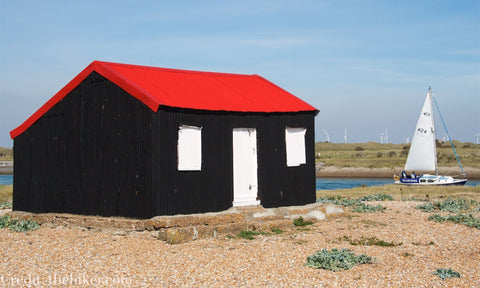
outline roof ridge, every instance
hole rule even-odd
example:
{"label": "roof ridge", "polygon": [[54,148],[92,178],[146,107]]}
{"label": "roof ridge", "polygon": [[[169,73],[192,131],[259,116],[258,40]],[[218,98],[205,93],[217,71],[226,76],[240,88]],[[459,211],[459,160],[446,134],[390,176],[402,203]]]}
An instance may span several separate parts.
{"label": "roof ridge", "polygon": [[146,70],[163,71],[176,73],[191,74],[196,74],[217,75],[224,76],[245,77],[260,77],[259,75],[255,74],[230,73],[210,71],[203,71],[184,69],[180,69],[164,67],[160,67],[141,65],[121,63],[95,60],[92,64],[95,63],[108,66],[119,66],[144,69]]}

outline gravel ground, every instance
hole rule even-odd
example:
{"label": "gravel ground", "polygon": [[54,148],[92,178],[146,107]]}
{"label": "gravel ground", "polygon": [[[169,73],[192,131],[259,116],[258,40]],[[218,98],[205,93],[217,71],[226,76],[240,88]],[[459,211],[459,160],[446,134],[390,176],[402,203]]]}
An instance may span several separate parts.
{"label": "gravel ground", "polygon": [[[15,232],[8,229],[0,229],[0,287],[210,287],[480,287],[480,230],[455,223],[438,223],[426,220],[430,214],[414,209],[418,202],[404,202],[393,201],[380,203],[387,208],[385,212],[367,213],[357,213],[349,212],[319,221],[305,229],[291,228],[281,234],[258,235],[253,241],[226,235],[174,245],[167,244],[155,238],[157,232],[133,232],[127,233],[107,229],[99,230],[74,227],[43,225],[38,230],[26,232]],[[349,270],[334,272],[306,267],[306,258],[324,248],[349,248],[358,254],[363,253],[376,258],[376,263],[356,266]],[[355,239],[373,237],[402,245],[391,247],[367,246],[352,246],[343,236]],[[460,273],[462,278],[450,278],[443,280],[432,274],[437,268],[450,268]]]}

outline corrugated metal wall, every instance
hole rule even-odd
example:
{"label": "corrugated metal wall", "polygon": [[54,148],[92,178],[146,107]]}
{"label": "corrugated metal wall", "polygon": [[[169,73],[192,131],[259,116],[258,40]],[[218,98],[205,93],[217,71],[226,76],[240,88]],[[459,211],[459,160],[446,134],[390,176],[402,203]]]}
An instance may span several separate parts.
{"label": "corrugated metal wall", "polygon": [[[61,212],[81,214],[110,216],[114,215],[139,218],[149,218],[155,216],[225,210],[231,207],[233,198],[232,128],[257,128],[259,196],[264,207],[273,207],[311,203],[315,201],[314,137],[314,112],[302,113],[277,113],[273,114],[213,112],[162,107],[156,113],[115,85],[96,73],[92,73],[81,84],[26,131],[14,139],[14,209],[35,212]],[[202,127],[202,171],[177,171],[177,148],[178,128],[181,124]],[[307,128],[306,141],[307,164],[297,167],[286,167],[285,150],[285,126]]]}

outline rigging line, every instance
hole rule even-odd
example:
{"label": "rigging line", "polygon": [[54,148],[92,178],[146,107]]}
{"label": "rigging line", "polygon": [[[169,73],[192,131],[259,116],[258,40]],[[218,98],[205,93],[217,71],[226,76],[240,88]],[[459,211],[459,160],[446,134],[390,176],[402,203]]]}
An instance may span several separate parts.
{"label": "rigging line", "polygon": [[448,132],[446,125],[444,121],[441,113],[437,103],[436,98],[432,96],[433,100],[434,100],[435,106],[439,114],[446,133],[448,137],[450,143],[453,150],[458,163],[463,175],[467,175],[466,174],[464,171],[463,167],[460,162],[459,158],[457,154],[452,140]]}

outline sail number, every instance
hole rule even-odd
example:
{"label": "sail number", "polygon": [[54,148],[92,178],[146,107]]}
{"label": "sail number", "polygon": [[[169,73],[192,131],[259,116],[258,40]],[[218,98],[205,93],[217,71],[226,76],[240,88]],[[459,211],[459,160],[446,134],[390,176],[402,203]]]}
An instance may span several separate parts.
{"label": "sail number", "polygon": [[427,134],[427,130],[423,128],[422,129],[421,127],[417,129],[418,132],[423,134]]}

